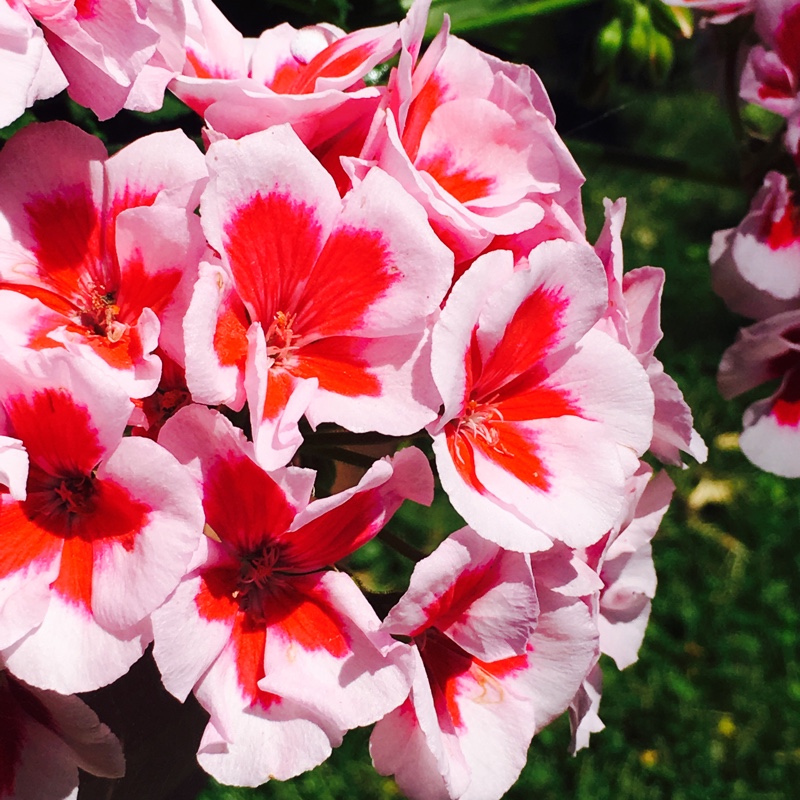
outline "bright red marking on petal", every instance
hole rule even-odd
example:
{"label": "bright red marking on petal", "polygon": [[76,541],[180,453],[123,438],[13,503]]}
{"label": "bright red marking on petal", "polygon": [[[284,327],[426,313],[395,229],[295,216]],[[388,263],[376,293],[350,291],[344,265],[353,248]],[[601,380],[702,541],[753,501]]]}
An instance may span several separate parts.
{"label": "bright red marking on petal", "polygon": [[266,640],[266,628],[262,620],[256,619],[244,613],[240,613],[235,616],[231,637],[235,651],[236,666],[239,686],[250,703],[251,708],[257,707],[264,711],[274,704],[281,702],[279,696],[260,690],[257,682],[265,677],[264,663]]}
{"label": "bright red marking on petal", "polygon": [[342,559],[372,539],[389,520],[388,500],[383,498],[384,490],[379,488],[357,493],[345,502],[286,535],[284,542],[284,550],[281,563],[288,569],[299,572],[318,570],[333,564]]}
{"label": "bright red marking on petal", "polygon": [[207,620],[231,620],[239,611],[239,604],[234,596],[238,586],[239,574],[238,565],[228,564],[221,566],[217,566],[204,570],[201,576],[200,588],[195,598],[195,604],[200,615]]}
{"label": "bright red marking on petal", "polygon": [[[526,378],[527,374],[513,384],[505,387],[496,406],[505,422],[526,421],[558,417],[567,415],[572,416],[579,415],[580,409],[576,402],[565,389],[548,387],[543,385],[534,385],[529,388],[524,386],[522,379]],[[512,392],[512,388],[518,389]]]}
{"label": "bright red marking on petal", "polygon": [[134,497],[121,485],[110,479],[97,479],[90,476],[53,477],[32,466],[28,486],[28,497],[19,505],[30,522],[63,542],[60,571],[51,587],[67,599],[90,609],[91,603],[92,576],[94,561],[103,550],[113,545],[119,545],[129,552],[134,549],[136,537],[146,524],[150,508]]}
{"label": "bright red marking on petal", "polygon": [[56,579],[51,584],[51,588],[64,598],[87,609],[91,609],[93,566],[93,557],[92,542],[81,538],[73,537],[65,540],[62,552],[60,571]]}
{"label": "bright red marking on petal", "polygon": [[300,378],[316,377],[319,381],[319,388],[340,395],[350,397],[368,396],[375,397],[381,395],[382,387],[379,378],[369,371],[371,364],[359,354],[368,346],[368,340],[348,337],[330,337],[302,347],[298,352],[296,365],[292,369],[293,374]]}
{"label": "bright red marking on petal", "polygon": [[548,491],[550,473],[536,451],[536,442],[532,434],[519,428],[512,423],[498,423],[492,426],[498,435],[498,443],[494,444],[480,436],[472,436],[471,440],[474,447],[483,453],[485,457],[499,466],[527,485],[544,491]]}
{"label": "bright red marking on petal", "polygon": [[[351,38],[343,37],[322,50],[306,65],[295,62],[284,63],[276,72],[269,86],[273,91],[283,94],[306,94],[314,92],[318,78],[334,78],[347,76],[367,61],[377,48],[378,42],[374,41],[365,43],[339,55],[339,51],[351,45]],[[362,76],[356,75],[354,81]]]}
{"label": "bright red marking on petal", "polygon": [[481,494],[488,494],[487,490],[477,476],[475,466],[475,456],[471,441],[465,432],[460,430],[457,421],[446,424],[445,430],[447,446],[453,463],[461,478],[476,491]]}
{"label": "bright red marking on petal", "polygon": [[560,342],[564,316],[569,302],[558,291],[539,287],[520,304],[506,328],[502,338],[493,351],[484,361],[484,368],[475,390],[475,398],[486,401],[512,379],[537,366]]}
{"label": "bright red marking on petal", "polygon": [[427,621],[409,635],[416,637],[428,628],[433,627],[444,630],[457,621],[467,610],[469,606],[497,584],[497,575],[501,554],[498,553],[494,558],[474,568],[465,570],[458,574],[444,592],[424,608]]}
{"label": "bright red marking on petal", "polygon": [[141,361],[144,354],[140,336],[137,328],[128,328],[118,340],[112,341],[105,335],[87,335],[85,341],[95,352],[99,356],[111,366],[121,370],[129,369]]}
{"label": "bright red marking on petal", "polygon": [[267,378],[267,387],[263,409],[263,417],[268,420],[275,420],[285,408],[294,388],[295,382],[293,376],[283,369],[279,368],[274,368],[269,370]]}
{"label": "bright red marking on petal", "polygon": [[279,540],[287,531],[297,512],[276,482],[254,462],[243,454],[226,453],[204,467],[204,493],[203,504],[207,522],[230,551],[241,557],[248,556]]}
{"label": "bright red marking on petal", "polygon": [[141,252],[135,249],[125,265],[116,297],[116,303],[118,310],[116,317],[125,324],[134,325],[145,308],[150,308],[157,314],[161,313],[171,301],[182,274],[180,267],[150,273],[145,270]]}
{"label": "bright red marking on petal", "polygon": [[28,397],[21,395],[9,397],[4,404],[9,428],[7,434],[23,441],[32,464],[36,464],[51,474],[71,475],[79,473],[88,474],[98,463],[105,454],[99,442],[99,433],[94,425],[87,407],[76,402],[65,389],[46,388]]}
{"label": "bright red marking on petal", "polygon": [[75,7],[77,15],[80,19],[88,19],[93,18],[98,15],[100,0],[75,0]]}
{"label": "bright red marking on petal", "polygon": [[794,193],[790,193],[789,199],[780,218],[776,222],[771,214],[765,215],[761,235],[772,250],[776,250],[796,244],[800,238],[800,209],[795,203]]}
{"label": "bright red marking on petal", "polygon": [[89,277],[100,278],[98,271],[98,262],[101,257],[101,238],[100,217],[89,187],[85,184],[61,188],[56,195],[36,197],[24,205],[29,219],[31,232],[34,242],[33,248],[40,278],[60,295],[75,300],[82,298],[83,292],[82,284]]}
{"label": "bright red marking on petal", "polygon": [[800,428],[800,371],[796,370],[789,375],[785,384],[781,388],[778,395],[773,403],[770,413],[779,425],[796,428]]}
{"label": "bright red marking on petal", "polygon": [[245,363],[248,349],[248,344],[246,335],[249,325],[243,304],[231,292],[221,306],[214,333],[213,347],[220,364],[224,366],[235,366],[243,367]]}
{"label": "bright red marking on petal", "polygon": [[439,630],[432,627],[417,642],[430,683],[438,717],[449,717],[456,730],[465,728],[459,704],[465,701],[482,704],[494,704],[503,702],[506,696],[500,680],[526,667],[528,663],[528,655],[514,656],[493,662],[484,662],[469,654]]}
{"label": "bright red marking on petal", "polygon": [[495,180],[490,177],[476,175],[471,167],[456,165],[453,150],[445,149],[433,154],[427,155],[415,164],[416,168],[421,171],[425,171],[446,191],[460,202],[465,203],[475,199],[485,197],[490,194],[495,185]]}
{"label": "bright red marking on petal", "polygon": [[28,518],[19,502],[11,500],[7,494],[1,494],[2,504],[0,508],[0,579],[36,563],[43,567],[57,557],[62,547],[62,542]]}
{"label": "bright red marking on petal", "polygon": [[279,629],[290,642],[295,643],[307,651],[324,650],[336,658],[343,658],[351,652],[344,622],[318,585],[319,579],[316,575],[279,577],[270,582],[264,602],[263,611],[267,626]]}
{"label": "bright red marking on petal", "polygon": [[447,88],[435,73],[428,80],[409,106],[405,127],[402,133],[402,144],[410,160],[414,162],[417,156],[422,135],[434,110],[445,102],[448,98]]}
{"label": "bright red marking on petal", "polygon": [[255,314],[254,320],[268,325],[278,310],[291,315],[297,310],[298,301],[322,247],[322,231],[314,208],[294,199],[289,195],[275,192],[265,196],[258,194],[234,212],[225,227],[226,249],[237,290],[241,298],[250,305]]}
{"label": "bright red marking on petal", "polygon": [[297,306],[297,332],[304,335],[329,336],[357,333],[375,302],[385,295],[393,284],[404,277],[401,267],[396,262],[381,231],[344,226],[334,230],[329,237],[305,286],[301,302]]}

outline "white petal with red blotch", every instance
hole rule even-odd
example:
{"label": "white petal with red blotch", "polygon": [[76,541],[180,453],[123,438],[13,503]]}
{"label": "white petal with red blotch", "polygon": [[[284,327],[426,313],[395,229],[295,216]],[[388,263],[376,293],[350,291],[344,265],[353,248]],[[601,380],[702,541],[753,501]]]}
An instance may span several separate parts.
{"label": "white petal with red blotch", "polygon": [[131,665],[141,657],[152,638],[150,623],[146,620],[125,631],[108,632],[95,622],[89,609],[53,590],[42,624],[15,645],[2,651],[2,655],[8,667],[13,673],[32,685],[66,694],[93,690],[112,682],[127,672]]}
{"label": "white petal with red blotch", "polygon": [[61,399],[60,409],[51,408],[51,401],[47,401],[48,415],[35,421],[27,417],[10,423],[19,431],[21,423],[25,425],[26,434],[23,440],[31,458],[35,459],[34,450],[46,457],[51,441],[78,436],[74,446],[80,451],[85,431],[73,430],[73,425],[65,427],[58,410],[69,410],[73,405],[80,409],[79,416],[85,418],[101,452],[111,451],[118,445],[127,424],[133,405],[125,392],[117,385],[106,380],[104,374],[92,366],[60,349],[49,349],[38,352],[32,352],[21,367],[0,359],[0,403],[6,404],[5,431],[9,426],[8,401],[23,403],[25,408],[32,409],[37,402],[36,398],[54,391]]}
{"label": "white petal with red blotch", "polygon": [[[528,269],[518,271],[488,296],[480,315],[477,336],[484,362],[484,370],[479,383],[486,384],[489,358],[500,363],[492,363],[492,385],[504,382],[577,342],[602,315],[607,301],[607,285],[602,264],[591,247],[554,240],[541,243],[528,256]],[[520,353],[516,360],[507,358],[511,352]],[[534,318],[537,322],[536,327],[530,323]]]}
{"label": "white petal with red blotch", "polygon": [[288,577],[286,593],[274,593],[265,609],[268,624],[265,655],[266,675],[259,682],[260,688],[309,706],[317,716],[330,720],[332,725],[343,731],[374,722],[399,705],[408,695],[411,679],[411,666],[406,648],[379,629],[380,621],[360,590],[348,575],[331,571],[313,575]]}
{"label": "white petal with red blotch", "polygon": [[341,742],[340,734],[323,728],[312,713],[292,701],[268,697],[264,705],[243,688],[238,665],[246,661],[248,666],[257,660],[259,653],[237,654],[237,649],[247,644],[233,638],[202,679],[196,691],[197,699],[212,715],[198,750],[198,761],[205,770],[219,781],[229,785],[257,786],[271,779],[286,780],[318,765],[330,755],[331,745]]}
{"label": "white petal with red blotch", "polygon": [[800,477],[800,370],[796,367],[787,372],[777,392],[771,397],[752,404],[745,412],[743,419],[743,431],[739,438],[741,449],[750,461],[760,468],[784,477]]}
{"label": "white petal with red blotch", "polygon": [[304,146],[288,126],[277,126],[236,141],[224,140],[212,144],[207,155],[211,180],[202,200],[202,221],[208,240],[221,255],[233,277],[236,288],[254,320],[268,327],[277,311],[292,313],[341,209],[341,201],[332,178]]}
{"label": "white petal with red blotch", "polygon": [[[151,616],[155,643],[153,653],[166,689],[181,701],[185,699],[223,650],[231,637],[237,605],[224,597],[216,598],[203,575],[220,563],[224,564],[229,561],[219,544],[209,541],[209,558],[192,573],[183,579],[176,589]],[[218,600],[210,605],[205,601]]]}
{"label": "white petal with red blotch", "polygon": [[319,382],[306,410],[306,415],[312,427],[324,422],[334,422],[354,432],[376,431],[389,435],[410,435],[434,420],[441,401],[430,374],[430,341],[427,331],[423,333],[367,339],[356,337],[331,337],[308,345],[302,349],[296,373],[316,378]]}
{"label": "white petal with red blotch", "polygon": [[199,219],[194,213],[162,203],[152,207],[131,208],[120,213],[116,223],[116,244],[120,267],[120,287],[116,300],[122,319],[130,314],[138,318],[140,309],[149,308],[158,316],[160,324],[158,345],[179,364],[185,363],[183,322],[198,275],[198,264],[206,246]]}
{"label": "white petal with red blotch", "polygon": [[114,480],[144,509],[140,529],[131,531],[132,541],[112,539],[106,544],[97,542],[95,546],[92,597],[92,609],[96,620],[109,630],[126,629],[147,616],[172,592],[185,572],[202,532],[204,519],[200,496],[192,477],[164,447],[144,438],[125,438],[110,457],[100,465],[96,474],[97,481]]}
{"label": "white petal with red blotch", "polygon": [[299,428],[299,421],[306,412],[317,390],[318,382],[316,377],[305,379],[297,378],[288,371],[272,365],[272,360],[267,355],[267,348],[262,326],[255,322],[247,331],[248,349],[244,383],[257,459],[264,469],[271,470],[284,466],[289,462],[303,441]]}
{"label": "white petal with red blotch", "polygon": [[[431,505],[434,490],[433,475],[425,455],[416,447],[407,447],[391,457],[375,461],[357,485],[327,497],[314,500],[297,514],[285,536],[280,536],[283,557],[293,572],[299,573],[310,572],[336,563],[373,538],[406,499],[425,505]],[[276,472],[272,477],[277,478],[286,477],[288,473]]]}
{"label": "white petal with red blotch", "polygon": [[7,142],[0,154],[0,169],[5,176],[0,189],[0,274],[7,281],[30,283],[48,288],[63,287],[74,290],[77,279],[76,273],[93,247],[103,189],[103,163],[107,158],[105,148],[100,140],[65,122],[28,125]]}
{"label": "white petal with red blotch", "polygon": [[190,213],[194,212],[208,177],[208,173],[204,156],[198,148],[183,132],[177,130],[155,133],[135,140],[106,161],[106,169],[108,178],[109,206],[111,213],[136,205],[167,204],[183,209]]}
{"label": "white petal with red blotch", "polygon": [[[450,195],[473,211],[512,207],[530,193],[552,191],[556,186],[536,180],[527,168],[532,144],[528,134],[518,126],[512,116],[488,100],[466,98],[447,102],[435,108],[423,132],[414,164],[418,170],[426,172]],[[464,130],[470,130],[469,136],[464,135]],[[479,118],[481,125],[473,125]]]}
{"label": "white petal with red blotch", "polygon": [[186,382],[194,401],[211,405],[223,404],[239,411],[245,403],[244,372],[247,354],[247,330],[249,326],[245,309],[234,288],[230,276],[220,265],[203,261],[199,268],[199,277],[194,286],[190,303],[183,321],[186,355]]}
{"label": "white petal with red blotch", "polygon": [[11,498],[18,501],[25,500],[29,461],[27,453],[22,442],[16,438],[5,436],[0,436],[0,483],[6,487]]}
{"label": "white petal with red blotch", "polygon": [[369,746],[374,767],[381,775],[393,775],[402,792],[414,800],[448,800],[462,796],[470,780],[469,770],[460,749],[452,724],[437,717],[428,676],[417,647],[413,647],[414,679],[410,696],[403,704],[375,724]]}
{"label": "white petal with red blotch", "polygon": [[376,167],[343,198],[341,211],[303,290],[303,330],[324,335],[356,335],[369,337],[416,332],[424,328],[426,319],[437,310],[452,280],[453,255],[431,231],[423,208],[402,190],[398,182]]}
{"label": "white petal with red blotch", "polygon": [[[602,425],[576,416],[563,416],[550,419],[508,424],[501,434],[501,442],[513,434],[516,462],[502,453],[493,455],[481,449],[475,452],[474,470],[478,482],[489,491],[481,494],[463,478],[456,494],[448,493],[455,507],[480,534],[508,549],[530,552],[546,548],[539,535],[544,534],[551,540],[560,540],[573,547],[587,546],[601,537],[612,525],[621,507],[625,475],[618,446],[604,435]],[[474,503],[479,497],[485,507],[481,521],[490,520],[493,496],[527,522],[527,530],[503,526],[500,522],[487,528],[485,522],[480,527],[466,515],[466,504],[462,502],[464,493],[472,494]],[[513,466],[516,472],[533,469],[529,482],[507,470],[506,466]],[[632,453],[632,462],[638,461]]]}
{"label": "white petal with red blotch", "polygon": [[486,286],[493,284],[503,287],[507,284],[514,272],[513,255],[508,251],[501,250],[488,253],[478,258],[458,280],[449,295],[444,310],[433,328],[432,337],[431,369],[435,383],[442,397],[444,409],[439,421],[432,429],[438,432],[444,424],[462,412],[474,377],[467,372],[467,363],[470,359],[470,349],[473,345],[472,337],[478,323],[481,311],[486,302]]}
{"label": "white petal with red blotch", "polygon": [[406,592],[384,621],[383,628],[391,633],[412,636],[429,627],[435,627],[471,654],[487,662],[524,654],[538,615],[538,607],[529,560],[522,554],[505,551],[480,537],[467,527],[450,535],[435,551],[416,566]]}
{"label": "white petal with red blotch", "polygon": [[0,509],[0,520],[3,530],[3,545],[0,549],[0,649],[10,647],[39,625],[45,616],[50,600],[50,585],[58,575],[60,567],[60,546],[37,528],[18,524],[22,516],[16,503],[10,502],[4,497]]}

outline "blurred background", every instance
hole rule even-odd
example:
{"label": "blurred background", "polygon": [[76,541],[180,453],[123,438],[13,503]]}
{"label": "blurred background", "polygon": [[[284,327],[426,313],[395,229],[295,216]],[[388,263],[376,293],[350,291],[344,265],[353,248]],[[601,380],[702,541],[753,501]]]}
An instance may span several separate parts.
{"label": "blurred background", "polygon": [[[603,198],[627,197],[628,211],[623,235],[626,270],[647,264],[663,267],[668,273],[662,307],[664,339],[657,353],[686,396],[710,452],[707,464],[668,470],[679,490],[653,545],[659,585],[639,662],[623,672],[604,660],[605,687],[600,711],[607,730],[593,736],[590,749],[568,756],[569,726],[565,716],[533,740],[526,769],[507,798],[627,800],[790,797],[800,783],[800,495],[796,483],[768,475],[751,466],[736,446],[742,410],[765,390],[725,403],[716,392],[715,377],[720,356],[744,321],[731,315],[711,291],[707,255],[712,232],[738,224],[767,166],[765,153],[776,123],[763,112],[737,108],[735,86],[738,43],[746,33],[741,24],[730,29],[698,25],[689,13],[673,12],[656,0],[540,0],[528,3],[493,0],[434,0],[429,33],[435,33],[443,13],[451,14],[453,32],[502,59],[529,63],[540,74],[555,106],[559,131],[586,175],[584,202],[590,242],[601,230]],[[325,765],[288,783],[248,791],[196,781],[182,793],[207,800],[400,798],[394,782],[373,772],[367,752],[369,730],[355,730]],[[397,0],[216,0],[223,12],[246,35],[257,36],[263,29],[287,20],[297,26],[328,20],[349,29],[400,19],[406,11]],[[111,147],[153,130],[180,126],[197,136],[200,122],[172,97],[161,112],[148,116],[125,112],[102,126],[75,105],[67,109],[68,118],[101,135]],[[369,589],[403,588],[412,565],[376,540],[354,556],[351,565]],[[430,511],[403,510],[391,530],[426,551],[462,523],[443,502]],[[38,119],[64,116],[63,98],[36,105]]]}

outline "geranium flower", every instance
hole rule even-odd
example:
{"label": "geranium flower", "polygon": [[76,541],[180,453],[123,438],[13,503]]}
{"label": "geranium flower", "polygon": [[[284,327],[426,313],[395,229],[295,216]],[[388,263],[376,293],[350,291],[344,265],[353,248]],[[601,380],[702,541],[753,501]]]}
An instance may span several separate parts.
{"label": "geranium flower", "polygon": [[[431,232],[421,208],[389,177],[377,168],[341,200],[332,179],[287,125],[239,139],[212,144],[208,156],[212,178],[201,204],[204,228],[211,244],[219,253],[247,313],[247,329],[233,307],[234,319],[219,317],[219,295],[193,304],[201,318],[186,317],[186,329],[196,334],[187,344],[187,380],[194,396],[194,376],[205,375],[200,395],[206,403],[214,401],[208,387],[225,384],[210,380],[214,370],[238,363],[234,354],[248,353],[245,384],[259,459],[267,469],[286,464],[301,440],[296,421],[305,413],[312,425],[330,420],[356,432],[374,430],[393,435],[411,434],[433,419],[439,400],[429,374],[424,354],[429,328],[452,277],[452,255]],[[214,331],[213,352],[208,352],[203,329]],[[225,390],[217,402],[230,400],[230,392]]]}
{"label": "geranium flower", "polygon": [[432,498],[432,477],[425,457],[413,447],[402,451],[390,461],[377,461],[357,486],[333,496],[308,503],[315,473],[293,467],[268,474],[255,462],[252,444],[219,413],[195,405],[178,412],[163,428],[159,441],[189,467],[202,489],[207,533],[193,566],[173,595],[153,616],[156,643],[154,653],[167,689],[181,699],[192,690],[212,716],[197,755],[201,766],[223,783],[255,786],[273,777],[286,779],[323,761],[347,729],[374,721],[399,704],[408,693],[410,678],[403,647],[379,630],[379,620],[349,575],[328,568],[374,537],[405,497],[428,503]]}
{"label": "geranium flower", "polygon": [[652,437],[653,397],[645,371],[627,349],[602,332],[590,330],[607,307],[607,286],[602,264],[589,246],[555,240],[542,243],[529,254],[528,268],[516,271],[510,251],[491,252],[478,259],[457,282],[433,331],[432,372],[445,404],[440,420],[429,426],[441,482],[456,510],[479,534],[506,547],[529,552],[549,548],[556,539],[574,546],[587,546],[612,527],[622,506],[625,484]]}
{"label": "geranium flower", "polygon": [[[203,524],[199,497],[192,479],[168,452],[148,439],[122,437],[133,405],[124,392],[85,362],[60,350],[29,355],[22,370],[0,360],[0,433],[22,443],[29,460],[24,496],[0,493],[0,655],[16,676],[35,686],[65,693],[93,690],[120,677],[141,655],[152,638],[149,615],[175,587],[187,566]],[[20,480],[11,476],[11,489]]]}
{"label": "geranium flower", "polygon": [[403,45],[399,66],[391,75],[386,108],[362,152],[362,169],[375,163],[398,180],[408,192],[424,206],[437,233],[455,253],[457,262],[474,257],[486,247],[494,234],[512,234],[531,228],[542,219],[543,212],[534,198],[540,194],[555,197],[583,226],[579,190],[583,177],[555,131],[553,109],[538,77],[530,68],[499,61],[448,33],[448,21],[422,58],[418,57],[430,2],[416,2],[401,26]]}
{"label": "geranium flower", "polygon": [[134,398],[148,397],[158,385],[161,363],[153,351],[159,343],[175,359],[183,361],[182,319],[197,272],[197,265],[206,245],[194,210],[205,171],[204,159],[195,145],[181,132],[159,133],[138,140],[109,159],[100,141],[65,122],[27,126],[7,143],[0,154],[0,171],[4,175],[0,196],[0,336],[33,349],[66,347],[101,367]]}
{"label": "geranium flower", "polygon": [[35,689],[0,667],[0,800],[76,800],[78,794],[79,768],[90,774],[106,778],[119,778],[125,773],[125,763],[121,745],[117,739],[86,704],[76,696],[64,696],[52,691]]}
{"label": "geranium flower", "polygon": [[369,745],[374,764],[380,774],[394,774],[402,791],[413,799],[444,798],[470,800],[499,798],[519,776],[533,735],[564,710],[596,657],[597,635],[587,606],[579,599],[569,599],[551,591],[552,576],[544,569],[532,572],[528,556],[503,550],[466,528],[453,534],[415,568],[407,592],[387,616],[382,628],[396,636],[410,636],[417,664],[410,697],[375,726]]}

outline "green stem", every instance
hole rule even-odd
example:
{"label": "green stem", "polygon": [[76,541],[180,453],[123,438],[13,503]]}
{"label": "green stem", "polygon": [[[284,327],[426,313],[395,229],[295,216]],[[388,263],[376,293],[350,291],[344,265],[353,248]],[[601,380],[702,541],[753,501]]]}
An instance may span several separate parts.
{"label": "green stem", "polygon": [[540,0],[536,2],[516,4],[513,7],[471,19],[460,20],[456,19],[452,20],[451,30],[455,33],[461,33],[513,22],[557,12],[571,8],[591,4],[597,0]]}
{"label": "green stem", "polygon": [[734,189],[741,189],[741,182],[737,176],[727,175],[699,168],[687,162],[672,158],[634,152],[620,148],[598,144],[576,139],[567,139],[566,142],[570,150],[579,162],[584,158],[600,161],[605,165],[613,164],[621,167],[679,180],[689,181]]}
{"label": "green stem", "polygon": [[369,469],[377,459],[374,457],[340,448],[331,447],[313,450],[315,454],[332,460],[362,468]]}
{"label": "green stem", "polygon": [[419,562],[427,556],[424,553],[393,534],[384,528],[376,536],[401,555],[415,562]]}

